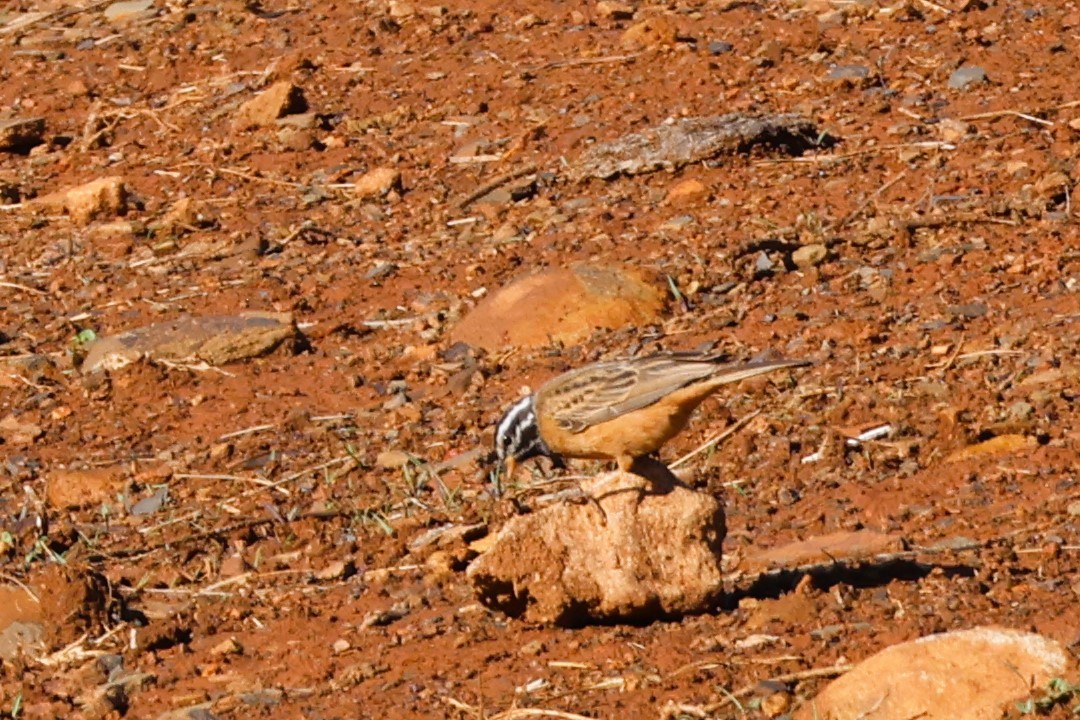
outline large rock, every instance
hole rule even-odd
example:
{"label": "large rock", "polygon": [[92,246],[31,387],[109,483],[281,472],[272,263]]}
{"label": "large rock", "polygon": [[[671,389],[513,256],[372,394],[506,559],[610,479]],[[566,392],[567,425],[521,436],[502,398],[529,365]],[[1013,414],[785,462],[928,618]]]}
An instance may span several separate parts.
{"label": "large rock", "polygon": [[121,492],[125,483],[123,466],[113,465],[104,467],[85,469],[54,469],[48,476],[45,493],[46,500],[54,508],[69,509],[98,506],[111,503],[118,505],[117,494]]}
{"label": "large rock", "polygon": [[576,626],[592,621],[643,621],[712,610],[722,593],[721,546],[725,531],[723,509],[715,497],[683,487],[667,471],[653,482],[627,472],[605,473],[582,483],[582,488],[593,500],[551,506],[531,514],[513,518],[490,543],[490,548],[471,563],[466,572],[484,605],[537,622]]}
{"label": "large rock", "polygon": [[35,199],[32,204],[52,212],[67,212],[73,222],[78,225],[86,225],[94,220],[124,214],[127,210],[128,191],[122,178],[118,176],[108,176]]}
{"label": "large rock", "polygon": [[1032,689],[1045,687],[1049,680],[1065,672],[1069,663],[1066,653],[1056,642],[1036,634],[1005,629],[978,628],[923,637],[914,641],[886,648],[828,685],[815,699],[803,705],[795,715],[795,720],[854,720],[859,717],[880,720],[988,720],[1001,718],[1006,705],[1028,696]]}
{"label": "large rock", "polygon": [[84,373],[92,373],[104,370],[117,370],[143,357],[153,360],[203,362],[216,366],[261,355],[272,350],[285,340],[297,337],[297,330],[291,315],[286,313],[245,312],[232,316],[181,317],[171,321],[149,325],[97,340],[91,343],[81,368]]}
{"label": "large rock", "polygon": [[288,115],[303,113],[307,110],[308,106],[301,89],[286,80],[272,85],[240,106],[234,119],[234,130],[241,130],[274,125],[276,120]]}
{"label": "large rock", "polygon": [[598,327],[613,329],[632,324],[643,325],[657,321],[664,302],[663,293],[634,272],[618,268],[577,264],[568,268],[543,271],[517,279],[485,299],[454,328],[451,339],[491,350],[505,346],[540,347],[555,342],[574,344],[584,340]]}

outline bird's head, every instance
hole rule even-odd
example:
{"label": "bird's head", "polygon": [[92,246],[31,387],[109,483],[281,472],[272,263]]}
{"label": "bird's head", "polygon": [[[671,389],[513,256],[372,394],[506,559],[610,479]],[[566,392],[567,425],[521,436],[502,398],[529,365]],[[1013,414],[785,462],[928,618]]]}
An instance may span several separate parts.
{"label": "bird's head", "polygon": [[521,399],[507,410],[498,423],[494,437],[496,461],[505,468],[507,477],[511,477],[517,464],[537,456],[553,456],[541,437],[535,411],[534,396],[530,395]]}

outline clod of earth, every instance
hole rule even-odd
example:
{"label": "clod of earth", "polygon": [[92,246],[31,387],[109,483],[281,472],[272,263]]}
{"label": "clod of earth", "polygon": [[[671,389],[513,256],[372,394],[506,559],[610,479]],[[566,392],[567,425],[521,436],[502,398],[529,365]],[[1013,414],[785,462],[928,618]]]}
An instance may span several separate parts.
{"label": "clod of earth", "polygon": [[288,338],[297,338],[298,332],[290,313],[257,313],[253,312],[229,316],[183,317],[169,322],[154,324],[96,340],[90,346],[82,365],[82,372],[87,373],[119,369],[143,357],[151,360],[204,362],[216,366],[261,355],[271,351]]}
{"label": "clod of earth", "polygon": [[610,472],[582,482],[582,490],[595,501],[559,504],[510,520],[492,541],[490,548],[470,564],[466,572],[483,604],[531,621],[561,625],[579,625],[591,622],[646,621],[703,612],[715,607],[721,593],[721,546],[725,532],[724,511],[715,497],[689,489],[670,476],[652,482],[631,473]]}

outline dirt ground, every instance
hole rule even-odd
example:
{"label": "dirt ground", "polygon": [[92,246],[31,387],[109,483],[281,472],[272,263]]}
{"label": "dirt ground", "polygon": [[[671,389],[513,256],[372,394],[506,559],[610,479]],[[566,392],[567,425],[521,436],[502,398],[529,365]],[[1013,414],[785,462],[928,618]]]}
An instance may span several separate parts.
{"label": "dirt ground", "polygon": [[[1077,4],[913,0],[896,2],[489,3],[157,1],[129,14],[105,3],[15,2],[0,10],[0,118],[45,118],[42,144],[0,153],[0,549],[7,592],[22,584],[42,602],[24,615],[43,629],[38,657],[3,662],[0,711],[22,717],[526,718],[520,708],[599,718],[694,717],[762,717],[813,696],[829,678],[812,674],[930,632],[992,624],[1044,633],[1074,652],[1080,647],[1080,416],[1080,233],[1070,203],[1080,159],[1080,9]],[[491,446],[493,424],[522,388],[589,360],[632,352],[696,347],[707,340],[742,358],[766,349],[815,362],[811,368],[720,394],[662,454],[674,460],[753,412],[761,412],[689,465],[693,482],[725,497],[730,567],[755,551],[841,531],[876,530],[903,539],[913,556],[749,588],[733,574],[728,602],[709,614],[633,626],[541,627],[492,612],[478,604],[464,574],[471,541],[565,485],[534,474],[495,499],[474,450]],[[464,352],[449,335],[480,298],[527,272],[582,261],[649,271],[669,297],[663,317],[651,326],[598,331],[578,346]],[[796,156],[759,148],[665,172],[575,182],[570,171],[586,148],[678,117],[799,112],[835,142]],[[87,340],[178,317],[246,311],[291,312],[307,340],[227,366],[142,362],[91,377],[75,367]],[[123,178],[127,200],[88,219],[47,201],[50,194],[107,176]],[[244,122],[243,103],[282,80],[299,88],[282,123]],[[887,423],[889,435],[860,445],[846,439]],[[376,167],[401,173],[368,193]],[[128,672],[121,691],[105,682],[119,663]],[[591,474],[605,466],[581,461],[570,472]],[[452,540],[432,540],[431,529],[450,525]]]}

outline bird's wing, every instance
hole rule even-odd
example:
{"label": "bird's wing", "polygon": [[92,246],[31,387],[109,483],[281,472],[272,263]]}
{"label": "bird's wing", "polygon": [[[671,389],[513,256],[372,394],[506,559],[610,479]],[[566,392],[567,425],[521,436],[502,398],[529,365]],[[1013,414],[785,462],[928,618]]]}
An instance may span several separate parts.
{"label": "bird's wing", "polygon": [[560,427],[575,433],[652,404],[681,388],[700,381],[709,380],[717,385],[738,380],[782,367],[805,364],[800,361],[778,360],[765,360],[746,363],[725,363],[721,355],[698,353],[668,353],[661,355],[598,363],[559,376],[538,393],[544,397],[544,410]]}

